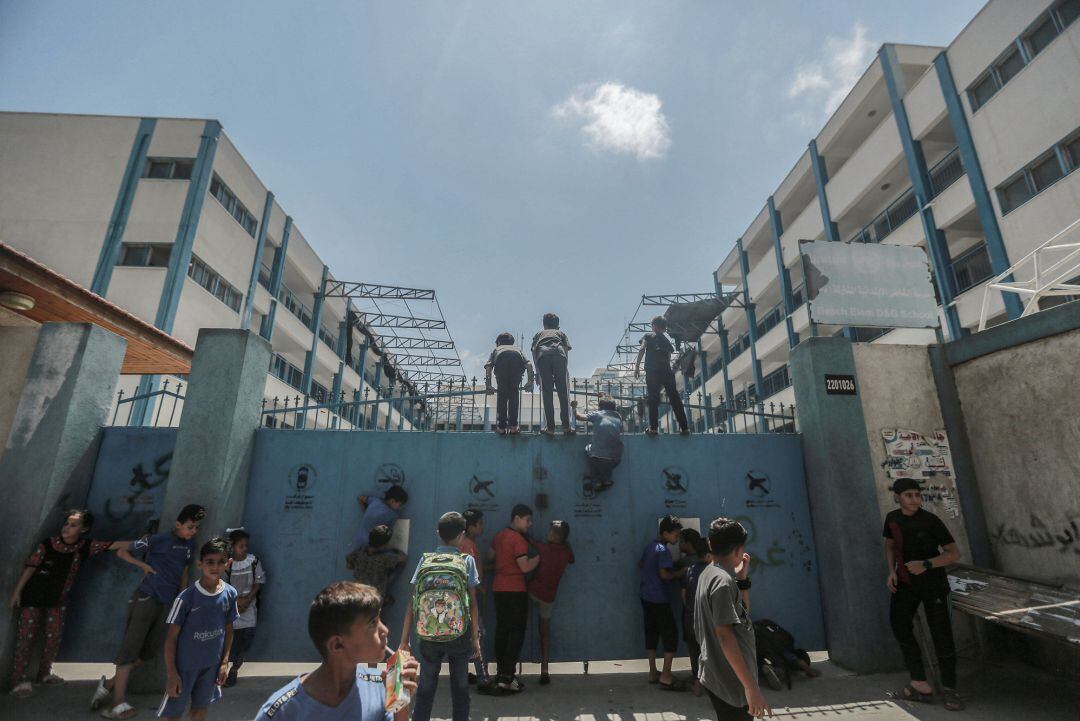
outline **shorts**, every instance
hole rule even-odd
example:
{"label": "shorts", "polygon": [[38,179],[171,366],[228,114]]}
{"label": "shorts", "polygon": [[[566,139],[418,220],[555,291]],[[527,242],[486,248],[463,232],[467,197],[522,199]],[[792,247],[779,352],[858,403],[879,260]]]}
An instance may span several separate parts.
{"label": "shorts", "polygon": [[138,660],[149,661],[159,654],[163,645],[166,628],[166,618],[169,607],[149,594],[137,589],[128,602],[123,640],[114,661],[117,666],[131,665]]}
{"label": "shorts", "polygon": [[545,602],[541,600],[534,595],[530,593],[530,597],[536,605],[540,619],[545,620],[550,620],[552,608],[555,602]]}
{"label": "shorts", "polygon": [[670,603],[653,603],[641,599],[644,615],[645,645],[647,651],[657,651],[659,642],[662,638],[665,653],[675,654],[677,650],[677,626]]}
{"label": "shorts", "polygon": [[216,683],[219,670],[219,666],[213,666],[197,670],[178,670],[182,684],[180,696],[173,698],[165,696],[157,712],[157,717],[180,718],[188,709],[197,710],[205,708],[220,699],[222,695],[221,689]]}

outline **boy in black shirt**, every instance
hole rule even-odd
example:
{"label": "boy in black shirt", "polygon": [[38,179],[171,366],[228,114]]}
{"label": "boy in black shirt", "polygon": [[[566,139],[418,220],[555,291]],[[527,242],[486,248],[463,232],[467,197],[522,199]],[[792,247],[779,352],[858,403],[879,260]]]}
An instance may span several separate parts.
{"label": "boy in black shirt", "polygon": [[519,434],[519,399],[518,392],[524,373],[528,371],[527,391],[531,392],[534,380],[534,372],[532,366],[519,349],[514,346],[514,335],[508,332],[503,332],[496,337],[496,346],[485,365],[486,391],[488,395],[495,393],[495,388],[491,385],[493,371],[497,384],[497,421],[496,432],[500,435]]}
{"label": "boy in black shirt", "polygon": [[646,435],[656,435],[658,431],[658,414],[660,391],[664,390],[674,413],[682,435],[689,435],[688,421],[681,398],[677,390],[675,376],[671,366],[671,355],[674,351],[674,347],[664,334],[668,324],[664,317],[658,316],[651,320],[652,332],[645,335],[642,339],[635,366],[635,377],[640,376],[640,367],[643,355],[645,363],[649,425]]}
{"label": "boy in black shirt", "polygon": [[890,624],[900,646],[911,681],[898,695],[905,700],[933,703],[932,688],[927,682],[920,651],[913,629],[913,619],[921,603],[924,610],[940,668],[946,709],[959,711],[964,705],[956,691],[956,657],[948,609],[949,586],[945,567],[961,558],[958,546],[943,522],[935,515],[921,508],[922,500],[920,483],[913,479],[898,479],[891,487],[900,508],[887,513],[883,531],[888,572],[887,586],[892,594],[890,606]]}
{"label": "boy in black shirt", "polygon": [[544,329],[535,335],[531,347],[538,380],[541,390],[546,424],[546,428],[540,432],[546,435],[554,435],[555,428],[553,391],[557,392],[560,400],[560,418],[565,435],[572,435],[576,432],[570,427],[567,380],[568,352],[572,349],[565,333],[559,329],[560,319],[555,313],[546,313],[543,317]]}

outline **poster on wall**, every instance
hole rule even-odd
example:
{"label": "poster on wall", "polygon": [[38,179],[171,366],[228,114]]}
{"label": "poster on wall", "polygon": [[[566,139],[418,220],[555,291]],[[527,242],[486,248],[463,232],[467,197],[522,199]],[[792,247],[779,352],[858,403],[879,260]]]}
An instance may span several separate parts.
{"label": "poster on wall", "polygon": [[952,458],[947,436],[944,430],[938,430],[926,435],[911,430],[891,428],[881,430],[885,448],[886,456],[885,467],[888,477],[893,479],[906,478],[924,479],[938,474],[953,477]]}

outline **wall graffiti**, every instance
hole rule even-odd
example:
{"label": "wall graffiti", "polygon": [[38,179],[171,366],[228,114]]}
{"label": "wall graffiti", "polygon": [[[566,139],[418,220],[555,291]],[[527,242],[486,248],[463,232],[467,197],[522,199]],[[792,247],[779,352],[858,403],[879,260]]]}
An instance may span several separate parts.
{"label": "wall graffiti", "polygon": [[118,496],[118,504],[113,504],[113,498],[109,498],[105,501],[104,512],[107,519],[114,522],[120,522],[126,519],[138,508],[143,510],[152,509],[155,502],[147,493],[153,489],[162,485],[168,480],[169,470],[173,453],[169,451],[155,459],[151,464],[152,472],[145,471],[141,462],[137,463],[131,470],[131,477],[128,483],[133,492]]}
{"label": "wall graffiti", "polygon": [[1030,514],[1027,528],[1021,528],[1005,522],[998,524],[995,530],[991,532],[992,539],[1002,545],[1019,547],[1031,550],[1053,549],[1063,553],[1072,553],[1080,555],[1080,511],[1074,511],[1066,514],[1064,520],[1059,523],[1048,523],[1035,513]]}

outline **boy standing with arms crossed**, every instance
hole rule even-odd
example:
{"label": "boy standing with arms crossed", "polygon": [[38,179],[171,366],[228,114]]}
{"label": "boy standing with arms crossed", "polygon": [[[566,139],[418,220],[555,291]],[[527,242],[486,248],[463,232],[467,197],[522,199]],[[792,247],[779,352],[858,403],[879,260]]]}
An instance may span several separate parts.
{"label": "boy standing with arms crossed", "polygon": [[709,696],[719,721],[742,721],[773,714],[757,683],[757,661],[754,629],[748,615],[750,582],[747,578],[751,559],[744,549],[748,534],[739,522],[725,518],[717,518],[710,523],[708,540],[713,562],[701,572],[697,582],[694,617],[695,631],[700,645],[699,680]]}
{"label": "boy standing with arms crossed", "polygon": [[[145,537],[131,544],[130,550],[118,550],[118,557],[144,570],[145,575],[128,603],[123,640],[115,661],[115,673],[112,679],[101,678],[89,707],[94,711],[109,703],[100,716],[109,719],[127,719],[136,715],[136,709],[125,701],[127,684],[133,667],[159,654],[165,633],[166,615],[180,588],[188,586],[188,566],[195,548],[194,538],[206,513],[202,506],[190,503],[180,511],[172,531]],[[130,551],[145,552],[145,562],[134,558]]]}
{"label": "boy standing with arms crossed", "polygon": [[226,680],[233,637],[233,623],[238,617],[236,589],[220,579],[229,565],[227,542],[222,539],[214,539],[201,546],[198,565],[202,575],[193,585],[183,590],[176,598],[169,613],[164,657],[167,674],[166,693],[157,713],[159,717],[178,721],[188,707],[191,721],[201,721],[206,718],[207,708],[221,697],[221,686]]}

